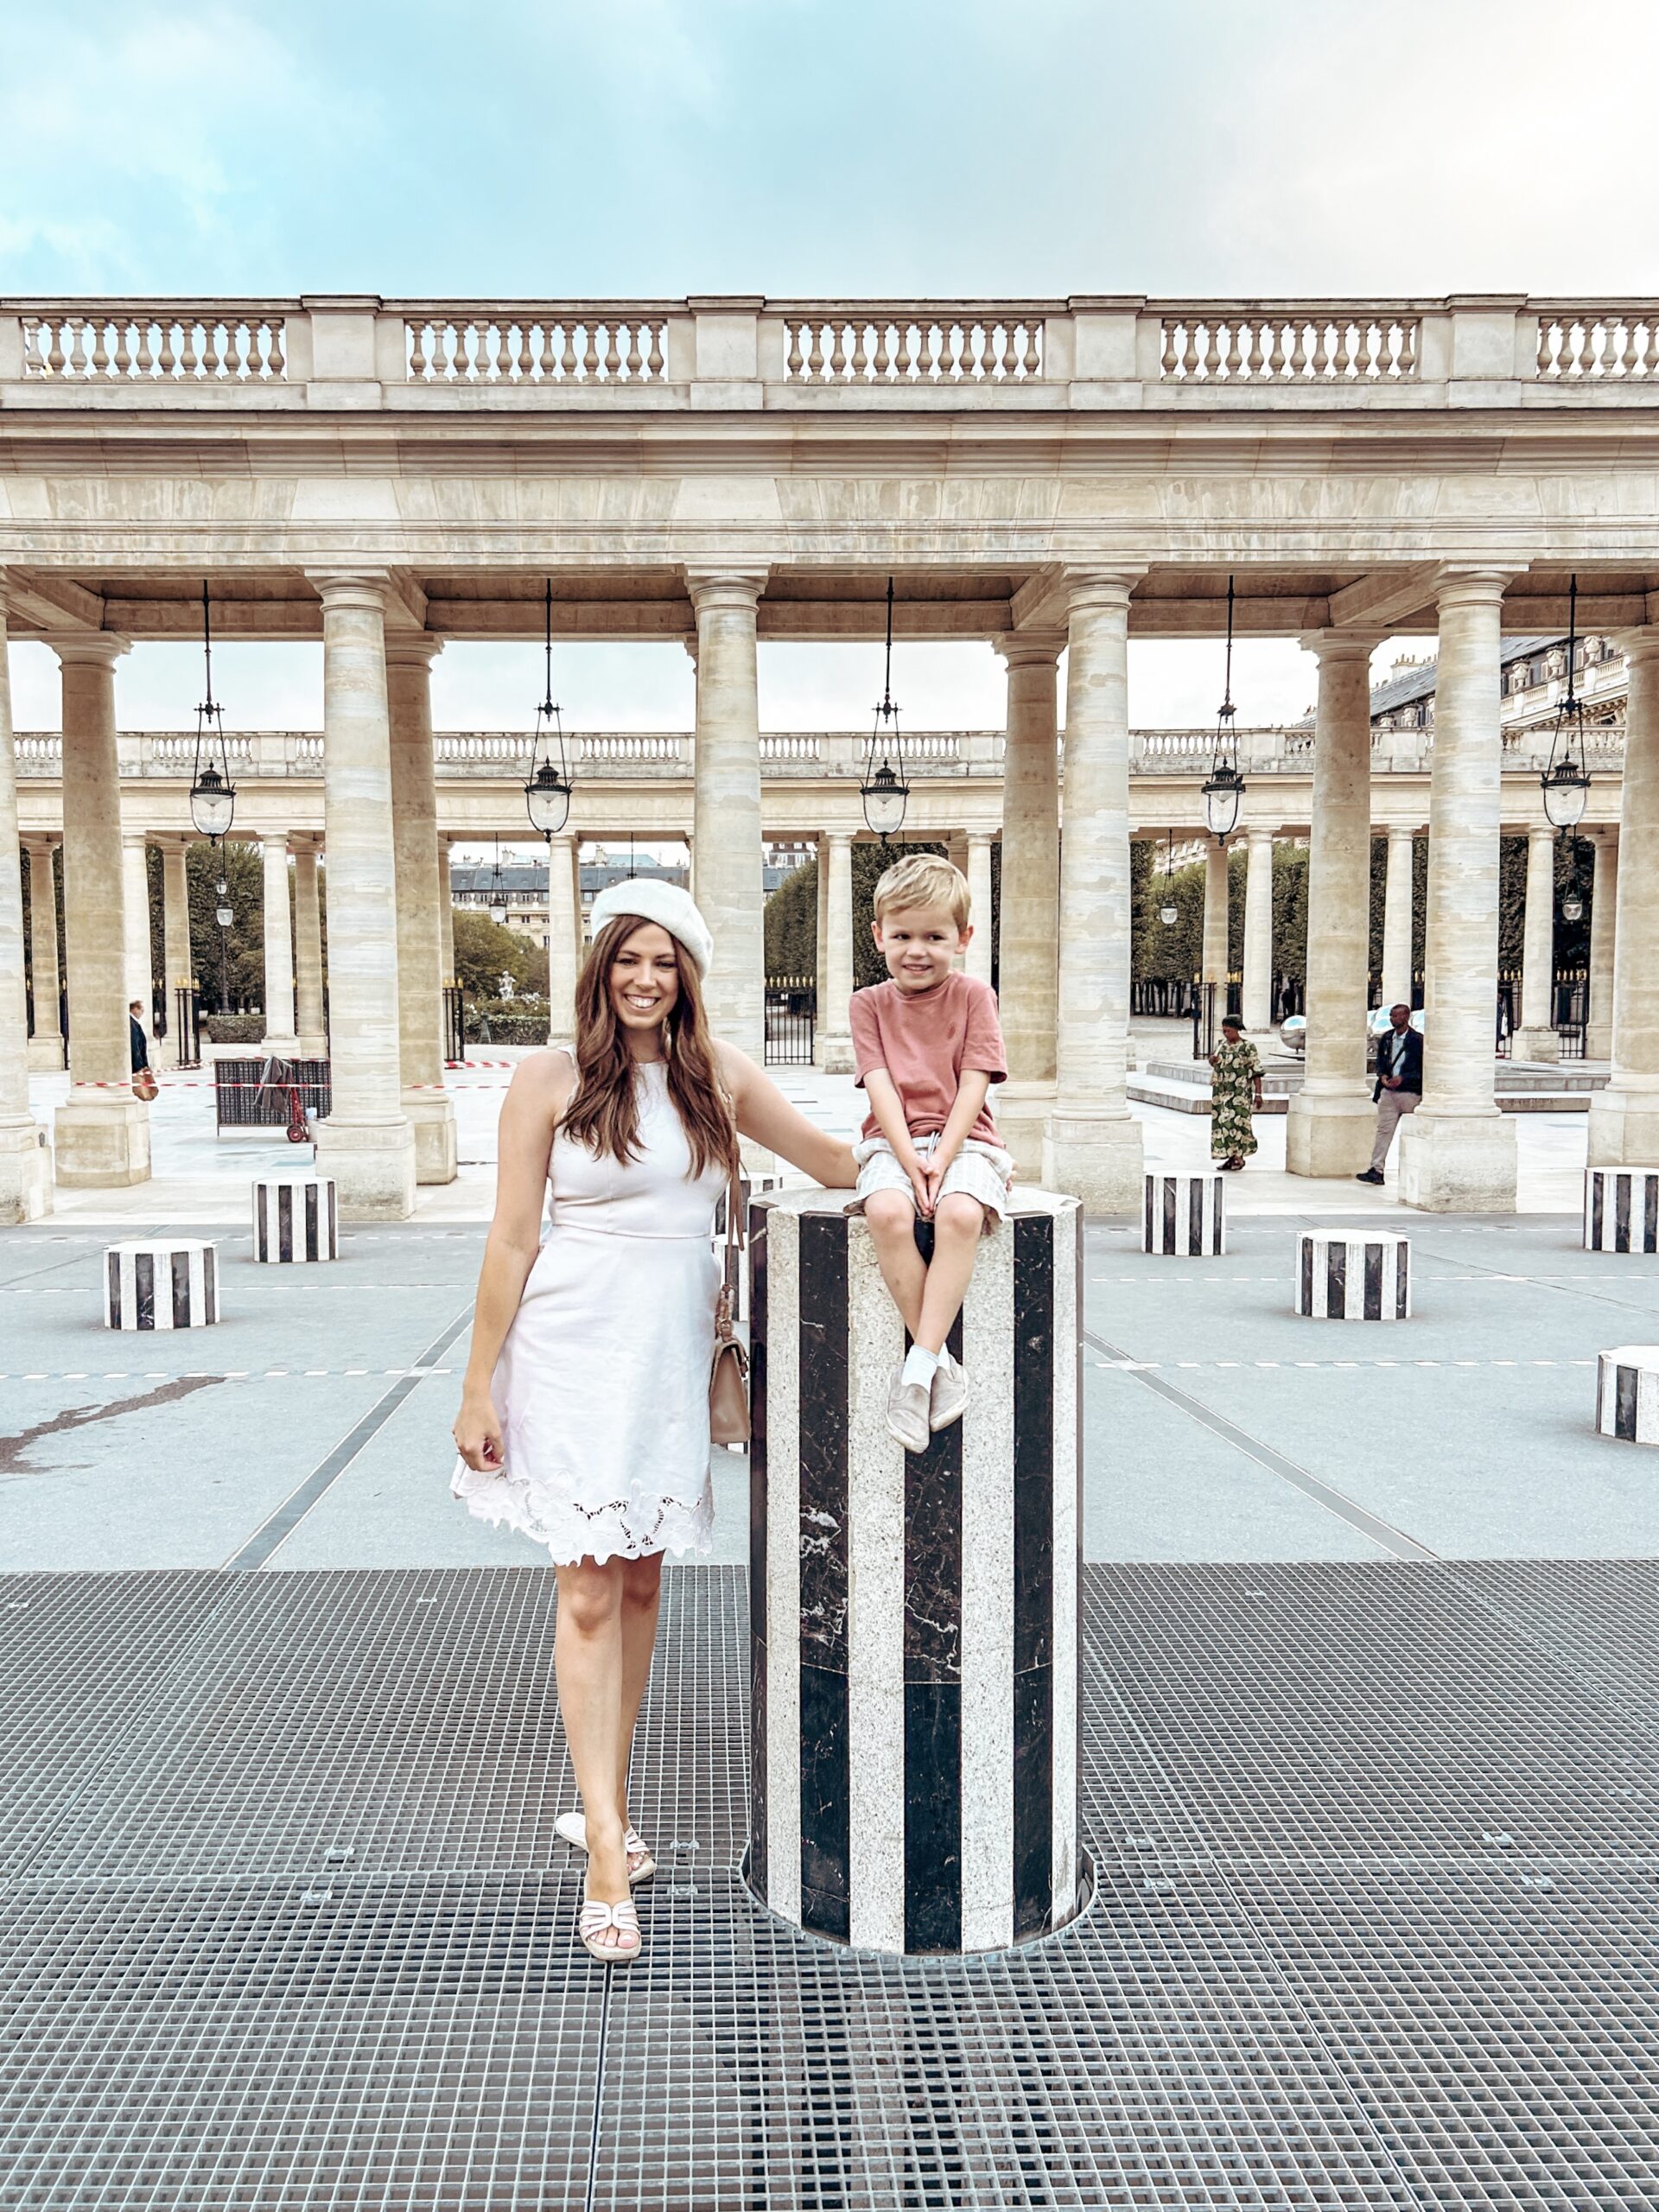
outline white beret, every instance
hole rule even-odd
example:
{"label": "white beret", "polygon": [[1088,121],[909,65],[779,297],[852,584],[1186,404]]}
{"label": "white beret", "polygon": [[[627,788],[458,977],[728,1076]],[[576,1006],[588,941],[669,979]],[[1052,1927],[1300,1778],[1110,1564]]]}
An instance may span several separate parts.
{"label": "white beret", "polygon": [[713,940],[705,921],[686,889],[658,878],[630,877],[609,886],[595,898],[589,915],[594,939],[607,923],[620,916],[634,916],[659,925],[688,950],[702,977],[707,976],[712,959]]}

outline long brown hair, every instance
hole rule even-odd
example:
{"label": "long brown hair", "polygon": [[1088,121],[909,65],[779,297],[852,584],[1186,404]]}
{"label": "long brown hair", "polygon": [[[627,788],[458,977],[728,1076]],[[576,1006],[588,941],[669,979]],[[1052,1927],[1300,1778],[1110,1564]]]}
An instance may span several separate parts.
{"label": "long brown hair", "polygon": [[[575,990],[576,1086],[561,1126],[567,1135],[601,1157],[609,1155],[625,1166],[638,1157],[639,1125],[634,1058],[611,1001],[610,973],[624,942],[649,918],[619,913],[603,925],[579,975]],[[715,1165],[729,1174],[736,1170],[738,1146],[732,1106],[718,1075],[696,964],[683,944],[670,933],[678,974],[678,996],[663,1027],[668,1086],[688,1138],[694,1178]]]}

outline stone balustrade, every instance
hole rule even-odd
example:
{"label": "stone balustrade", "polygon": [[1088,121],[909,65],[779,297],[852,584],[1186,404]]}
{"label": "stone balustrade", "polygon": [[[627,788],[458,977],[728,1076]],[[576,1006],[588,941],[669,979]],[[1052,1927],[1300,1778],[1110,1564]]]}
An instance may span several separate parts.
{"label": "stone balustrade", "polygon": [[741,296],[652,302],[404,301],[366,295],[205,302],[124,300],[0,300],[0,402],[86,405],[118,387],[128,404],[228,402],[241,393],[258,406],[467,406],[473,400],[572,408],[590,398],[608,407],[787,406],[860,394],[873,403],[926,407],[1293,407],[1619,404],[1624,386],[1643,401],[1659,374],[1659,303],[1467,296],[1416,301],[1224,302],[1080,296],[1046,301],[776,301]]}

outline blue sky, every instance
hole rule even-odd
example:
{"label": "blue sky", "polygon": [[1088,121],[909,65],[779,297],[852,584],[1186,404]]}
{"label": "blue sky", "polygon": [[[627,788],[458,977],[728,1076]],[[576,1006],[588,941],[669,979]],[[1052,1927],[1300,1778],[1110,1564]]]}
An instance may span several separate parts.
{"label": "blue sky", "polygon": [[[1659,11],[1647,0],[398,0],[175,4],[175,0],[0,4],[0,295],[127,292],[254,296],[364,289],[385,295],[655,297],[721,290],[851,296],[1139,291],[1170,295],[1659,292],[1659,235],[1650,187],[1652,86],[1659,80]],[[673,726],[690,716],[690,667],[677,650],[590,647],[562,656],[562,689],[587,727]],[[763,655],[763,716],[778,728],[861,722],[880,677],[867,650],[777,648]],[[1001,714],[1001,669],[985,647],[911,649],[898,686],[915,726],[991,723]],[[226,648],[225,688],[244,726],[320,720],[321,679],[315,649]],[[440,722],[454,728],[522,719],[538,679],[512,652],[474,647],[448,652],[434,681]],[[1134,649],[1131,714],[1145,723],[1209,719],[1218,688],[1205,648],[1142,645]],[[176,648],[148,645],[122,664],[119,709],[129,726],[175,726],[194,698],[194,664]],[[1307,704],[1312,667],[1293,645],[1243,647],[1236,690],[1245,720],[1283,718]],[[19,728],[55,721],[55,681],[40,648],[14,652]]]}

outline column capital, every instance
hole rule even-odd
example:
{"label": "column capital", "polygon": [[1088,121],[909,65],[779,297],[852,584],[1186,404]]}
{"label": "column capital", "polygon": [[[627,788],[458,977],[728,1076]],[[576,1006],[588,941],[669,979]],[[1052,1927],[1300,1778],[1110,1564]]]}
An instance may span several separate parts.
{"label": "column capital", "polygon": [[1455,606],[1499,605],[1508,584],[1518,571],[1484,565],[1465,567],[1448,565],[1440,568],[1433,581],[1433,594],[1438,607]]}
{"label": "column capital", "polygon": [[1132,589],[1146,573],[1143,568],[1099,567],[1069,563],[1061,565],[1061,579],[1067,595],[1069,614],[1097,609],[1127,609]]}
{"label": "column capital", "polygon": [[753,610],[769,580],[770,568],[733,565],[706,566],[688,564],[683,569],[687,591],[695,609],[700,613],[705,607]]}
{"label": "column capital", "polygon": [[1247,844],[1258,846],[1263,843],[1270,845],[1275,842],[1279,834],[1277,828],[1263,823],[1247,823],[1244,826]]}
{"label": "column capital", "polygon": [[966,833],[968,844],[970,849],[976,847],[988,847],[995,842],[995,832],[981,830],[970,830]]}
{"label": "column capital", "polygon": [[149,833],[141,828],[123,827],[120,832],[121,842],[124,847],[143,849],[149,841]]}
{"label": "column capital", "polygon": [[1424,825],[1406,823],[1391,823],[1387,825],[1387,835],[1391,841],[1413,842],[1422,831]]}
{"label": "column capital", "polygon": [[116,660],[131,650],[131,640],[118,632],[46,632],[41,639],[54,652],[62,665],[99,665],[113,670]]}
{"label": "column capital", "polygon": [[836,844],[849,845],[855,842],[857,835],[855,831],[839,829],[831,829],[823,833],[832,845]]}
{"label": "column capital", "polygon": [[390,573],[380,569],[307,569],[304,575],[317,593],[326,612],[343,608],[357,608],[376,612],[384,616],[392,587]]}
{"label": "column capital", "polygon": [[1368,663],[1374,650],[1387,636],[1387,632],[1356,631],[1344,628],[1323,630],[1302,633],[1298,641],[1301,647],[1322,661],[1328,659],[1336,662],[1362,658]]}
{"label": "column capital", "polygon": [[292,842],[289,832],[278,830],[257,833],[258,842],[265,851],[274,847],[281,848],[285,856],[290,850]]}
{"label": "column capital", "polygon": [[31,830],[20,831],[19,842],[24,849],[32,852],[51,853],[61,842],[61,833]]}
{"label": "column capital", "polygon": [[1001,632],[992,639],[994,650],[1011,671],[1015,666],[1055,665],[1067,642],[1065,630],[1036,630]]}
{"label": "column capital", "polygon": [[1639,659],[1645,663],[1659,654],[1659,625],[1646,625],[1618,633],[1616,641],[1628,660]]}
{"label": "column capital", "polygon": [[385,644],[385,656],[388,667],[415,667],[428,671],[444,649],[445,640],[427,632],[388,631]]}

